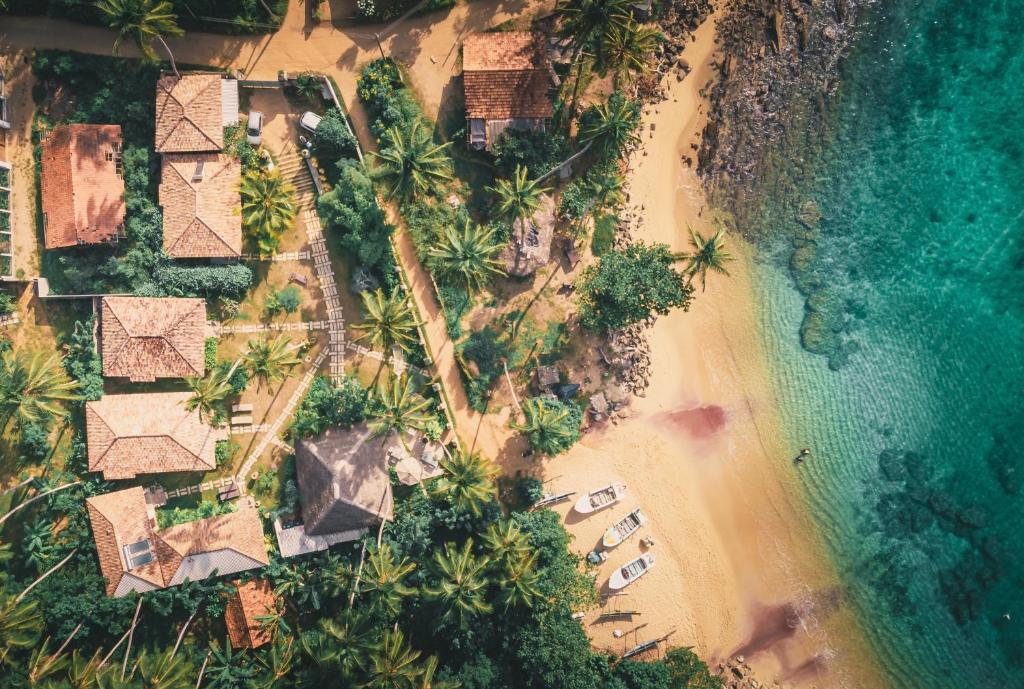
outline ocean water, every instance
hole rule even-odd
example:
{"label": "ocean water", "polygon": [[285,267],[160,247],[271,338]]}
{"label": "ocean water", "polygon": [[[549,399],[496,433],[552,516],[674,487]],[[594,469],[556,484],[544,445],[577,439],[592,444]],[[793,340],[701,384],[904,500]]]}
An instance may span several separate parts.
{"label": "ocean water", "polygon": [[759,297],[774,386],[794,448],[811,446],[814,456],[797,470],[814,519],[839,569],[845,601],[852,607],[892,689],[1024,689],[1024,0],[880,0],[863,22],[862,33],[848,61],[830,119],[830,138],[823,150],[790,152],[816,156],[815,173],[781,198],[769,197],[760,216],[767,225],[758,268]]}

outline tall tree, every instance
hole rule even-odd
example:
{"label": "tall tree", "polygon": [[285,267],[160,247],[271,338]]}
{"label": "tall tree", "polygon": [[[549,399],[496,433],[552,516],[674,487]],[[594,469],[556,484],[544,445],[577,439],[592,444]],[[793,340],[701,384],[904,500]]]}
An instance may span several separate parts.
{"label": "tall tree", "polygon": [[43,624],[43,619],[36,599],[19,602],[14,596],[4,596],[0,605],[0,665],[10,664],[12,653],[33,648],[39,639]]}
{"label": "tall tree", "polygon": [[222,406],[225,399],[232,394],[233,388],[231,382],[231,378],[239,364],[237,363],[228,370],[214,369],[208,372],[206,376],[202,378],[191,376],[185,378],[186,385],[192,394],[185,404],[186,410],[190,412],[198,409],[200,419],[209,421],[215,417],[218,411],[222,411]]}
{"label": "tall tree", "polygon": [[77,393],[78,383],[69,378],[62,365],[59,355],[55,353],[47,355],[41,351],[31,355],[9,351],[0,356],[0,433],[6,432],[13,421],[19,429],[30,423],[45,423],[56,418],[61,418],[66,414],[61,403],[80,400]]}
{"label": "tall tree", "polygon": [[499,179],[494,187],[488,187],[489,191],[496,196],[495,211],[497,215],[511,222],[516,220],[530,218],[539,208],[542,195],[550,189],[541,187],[539,181],[528,179],[528,168],[517,165],[513,176],[509,179]]}
{"label": "tall tree", "polygon": [[249,340],[248,349],[243,359],[252,376],[256,378],[259,384],[263,383],[269,387],[285,378],[290,370],[301,363],[301,358],[296,354],[294,346],[287,335],[282,334],[273,339],[263,338],[259,340]]}
{"label": "tall tree", "polygon": [[318,627],[303,633],[301,643],[306,662],[302,664],[300,671],[301,685],[311,687],[322,687],[337,683],[341,686],[356,685],[352,680],[367,668],[369,658],[377,646],[375,629],[371,619],[361,611],[344,608],[333,618],[320,620]]}
{"label": "tall tree", "polygon": [[273,172],[251,171],[243,176],[240,187],[242,222],[262,253],[275,253],[279,245],[281,235],[291,227],[296,214],[294,202],[295,188],[285,180],[279,170]]}
{"label": "tall tree", "polygon": [[422,674],[415,684],[415,689],[459,689],[461,684],[456,681],[435,679],[435,675],[438,667],[438,660],[437,656],[430,656],[425,662],[422,670]]}
{"label": "tall tree", "polygon": [[692,252],[683,256],[687,263],[686,271],[690,281],[699,275],[703,292],[706,288],[706,278],[709,271],[728,276],[729,274],[725,264],[735,259],[725,250],[723,232],[720,228],[711,237],[705,237],[699,232],[690,229]]}
{"label": "tall tree", "polygon": [[564,0],[556,7],[555,14],[559,22],[559,32],[562,37],[568,38],[574,55],[573,64],[575,76],[570,106],[568,113],[570,118],[575,115],[578,99],[579,89],[587,55],[594,56],[600,62],[611,31],[617,26],[624,25],[631,21],[631,0]]}
{"label": "tall tree", "polygon": [[440,603],[443,609],[441,620],[454,622],[463,627],[474,617],[492,611],[492,606],[486,599],[487,578],[485,572],[488,566],[487,560],[472,553],[473,541],[470,537],[463,544],[461,548],[450,542],[444,544],[443,551],[436,551],[434,555],[434,573],[438,582],[426,590],[429,596]]}
{"label": "tall tree", "polygon": [[592,143],[605,157],[622,156],[628,144],[640,142],[636,131],[640,123],[640,109],[637,103],[627,98],[616,90],[606,101],[587,110],[581,120],[579,131],[579,142],[584,143]]}
{"label": "tall tree", "polygon": [[436,144],[422,120],[417,119],[404,131],[395,126],[388,130],[384,137],[384,146],[379,153],[369,152],[379,165],[373,176],[383,180],[388,187],[388,198],[403,201],[420,195],[432,188],[450,181],[453,174],[450,160],[445,152],[451,143]]}
{"label": "tall tree", "polygon": [[628,22],[614,25],[609,28],[599,70],[602,75],[612,71],[616,87],[633,73],[645,74],[650,71],[651,57],[658,45],[664,40],[664,36],[655,28],[638,24],[632,20]]}
{"label": "tall tree", "polygon": [[389,381],[381,381],[377,387],[375,403],[370,407],[368,425],[375,437],[386,436],[390,431],[395,431],[404,445],[404,434],[410,430],[423,430],[435,417],[430,412],[430,402],[418,393],[414,381],[407,375],[401,376],[391,376]]}
{"label": "tall tree", "polygon": [[418,340],[417,328],[419,324],[407,297],[396,288],[387,295],[379,288],[372,292],[367,291],[362,293],[362,298],[365,315],[365,321],[353,327],[360,332],[359,339],[363,339],[372,347],[380,348],[383,352],[386,361],[391,355],[392,346],[397,346],[404,352],[410,352]]}
{"label": "tall tree", "polygon": [[520,606],[525,607],[531,607],[542,595],[538,587],[540,576],[535,567],[539,552],[535,551],[531,553],[522,553],[505,563],[503,570],[498,575],[499,588],[498,599],[507,609]]}
{"label": "tall tree", "polygon": [[524,433],[533,448],[545,454],[554,455],[564,451],[573,445],[579,437],[579,426],[582,418],[574,414],[569,406],[561,402],[539,398],[532,398],[525,401],[523,405],[524,420],[523,424],[513,424],[514,428]]}
{"label": "tall tree", "polygon": [[140,655],[137,671],[140,689],[192,689],[192,683],[191,679],[194,669],[184,656],[176,654],[171,647],[161,652],[150,652],[143,651]]}
{"label": "tall tree", "polygon": [[491,522],[487,527],[482,537],[483,544],[495,565],[502,566],[527,554],[530,549],[529,542],[517,523],[509,519],[505,519],[495,522]]}
{"label": "tall tree", "polygon": [[481,515],[485,506],[495,498],[495,479],[498,473],[498,467],[478,453],[468,453],[458,450],[451,456],[440,463],[446,473],[434,483],[434,491],[446,499],[456,510],[477,516]]}
{"label": "tall tree", "polygon": [[441,277],[465,288],[469,294],[482,290],[492,278],[505,275],[504,265],[498,257],[503,247],[496,239],[494,230],[466,221],[460,228],[446,227],[438,242],[430,251],[430,262]]}
{"label": "tall tree", "polygon": [[159,41],[168,54],[175,76],[180,77],[173,54],[164,38],[182,36],[185,32],[177,25],[177,16],[173,11],[173,4],[166,0],[98,0],[96,4],[110,28],[117,32],[113,47],[113,54],[118,54],[122,41],[127,39],[133,42],[146,60],[157,61],[152,45],[153,40]]}
{"label": "tall tree", "polygon": [[421,654],[406,642],[403,632],[398,628],[385,632],[377,650],[371,654],[370,659],[366,689],[415,689],[416,682],[422,673],[422,668],[418,667],[417,661]]}
{"label": "tall tree", "polygon": [[415,564],[405,557],[397,558],[389,544],[385,543],[378,548],[373,549],[366,561],[366,567],[361,580],[362,590],[371,594],[375,607],[381,609],[391,618],[399,613],[403,599],[415,593],[415,589],[405,584],[406,577],[415,569]]}

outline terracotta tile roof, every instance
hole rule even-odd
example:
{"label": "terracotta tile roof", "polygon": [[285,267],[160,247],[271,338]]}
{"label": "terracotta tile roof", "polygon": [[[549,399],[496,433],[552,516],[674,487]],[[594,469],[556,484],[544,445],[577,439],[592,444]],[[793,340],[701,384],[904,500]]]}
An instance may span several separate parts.
{"label": "terracotta tile roof", "polygon": [[272,587],[268,581],[260,579],[242,583],[235,581],[236,592],[229,598],[225,611],[225,622],[232,648],[256,648],[271,641],[271,633],[259,618],[275,613],[277,602]]}
{"label": "terracotta tile roof", "polygon": [[104,376],[129,378],[132,382],[150,382],[163,377],[203,376],[205,370],[204,349],[206,318],[204,300],[195,298],[112,297],[103,297],[100,320],[100,350]]}
{"label": "terracotta tile roof", "polygon": [[[177,585],[186,580],[197,581],[211,576],[232,574],[266,565],[269,561],[264,541],[262,524],[255,508],[242,504],[235,512],[170,527],[160,531],[156,530],[155,520],[146,504],[143,489],[138,486],[90,498],[86,500],[102,574],[107,581],[106,592],[112,596],[122,596],[132,591],[145,591]],[[128,562],[132,552],[141,557],[137,563]]]}
{"label": "terracotta tile roof", "polygon": [[140,474],[186,471],[208,471],[216,468],[215,443],[228,437],[227,429],[214,429],[201,420],[198,409],[188,413],[185,405],[190,396],[189,392],[105,395],[102,399],[85,403],[89,471],[102,471],[105,480],[130,479]]}
{"label": "terracotta tile roof", "polygon": [[149,514],[142,487],[135,487],[88,498],[86,504],[92,527],[101,571],[106,581],[106,595],[124,595],[132,590],[145,591],[163,587],[164,581],[159,561],[155,559],[150,562],[129,570],[126,563],[124,550],[125,546],[152,538],[155,523]]}
{"label": "terracotta tile roof", "polygon": [[42,142],[41,165],[41,190],[45,246],[51,248],[100,243],[115,238],[125,218],[124,184],[119,167],[122,134],[120,125],[75,124],[58,127],[51,131]]}
{"label": "terracotta tile roof", "polygon": [[155,151],[160,152],[191,152],[218,151],[223,148],[223,128],[221,75],[216,73],[184,73],[179,79],[173,75],[165,75],[157,81],[156,92]]}
{"label": "terracotta tile roof", "polygon": [[163,211],[164,251],[173,258],[227,258],[240,256],[242,247],[242,235],[239,192],[238,187],[241,175],[241,164],[228,155],[205,153],[163,154],[159,200]]}
{"label": "terracotta tile roof", "polygon": [[463,76],[467,119],[550,118],[554,112],[548,91],[551,83],[551,70],[546,51],[546,42],[543,34],[528,32],[491,32],[472,34],[463,43]]}

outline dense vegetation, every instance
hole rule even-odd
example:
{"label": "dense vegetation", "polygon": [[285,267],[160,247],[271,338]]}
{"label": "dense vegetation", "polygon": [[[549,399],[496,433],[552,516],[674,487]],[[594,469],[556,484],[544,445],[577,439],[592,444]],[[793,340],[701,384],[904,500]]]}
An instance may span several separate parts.
{"label": "dense vegetation", "polygon": [[58,51],[37,51],[32,66],[34,75],[49,98],[60,92],[60,103],[51,101],[51,112],[71,106],[60,122],[49,121],[43,116],[38,116],[34,125],[35,142],[46,129],[64,122],[120,124],[123,130],[124,146],[122,159],[126,206],[125,238],[113,247],[95,246],[46,251],[43,255],[43,273],[50,281],[52,291],[60,293],[132,293],[149,296],[189,296],[242,298],[253,284],[252,270],[241,264],[210,266],[192,266],[173,263],[162,251],[162,217],[156,202],[158,157],[153,153],[155,84],[160,70],[156,66],[126,60]]}

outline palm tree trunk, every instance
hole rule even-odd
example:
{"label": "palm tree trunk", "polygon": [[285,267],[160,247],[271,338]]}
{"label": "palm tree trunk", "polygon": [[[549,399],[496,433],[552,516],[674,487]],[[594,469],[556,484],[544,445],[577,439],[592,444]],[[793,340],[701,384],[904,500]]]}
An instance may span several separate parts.
{"label": "palm tree trunk", "polygon": [[121,674],[121,679],[124,680],[133,639],[133,632],[137,624],[138,618],[141,610],[142,598],[141,594],[140,594],[129,630],[128,635],[128,641],[122,665]]}
{"label": "palm tree trunk", "polygon": [[50,494],[80,484],[82,481],[76,481],[44,492],[18,505],[9,511],[2,517],[0,517],[0,526],[15,513],[30,504]]}
{"label": "palm tree trunk", "polygon": [[186,631],[198,612],[198,606],[197,609],[193,612],[185,623],[177,638],[175,645],[171,653],[169,660],[175,656],[184,638]]}
{"label": "palm tree trunk", "polygon": [[199,689],[201,685],[204,674],[212,651],[208,650],[200,669],[198,675],[195,687],[195,689]]}
{"label": "palm tree trunk", "polygon": [[167,52],[171,63],[172,69],[176,77],[180,79],[180,74],[176,66],[175,59],[172,52],[163,37],[158,35],[157,38],[163,46]]}
{"label": "palm tree trunk", "polygon": [[15,598],[15,602],[18,603],[36,586],[67,563],[77,552],[78,548],[74,548],[71,553],[62,560],[56,565],[48,570],[44,573],[27,587]]}
{"label": "palm tree trunk", "polygon": [[503,359],[502,362],[505,376],[514,402],[519,413],[522,414],[522,408],[518,400],[507,366],[507,360]]}

